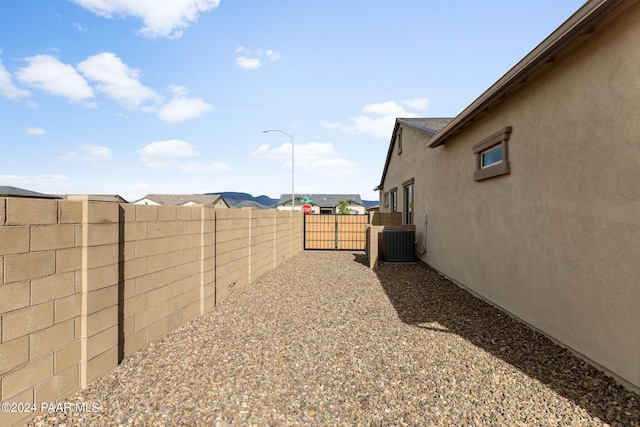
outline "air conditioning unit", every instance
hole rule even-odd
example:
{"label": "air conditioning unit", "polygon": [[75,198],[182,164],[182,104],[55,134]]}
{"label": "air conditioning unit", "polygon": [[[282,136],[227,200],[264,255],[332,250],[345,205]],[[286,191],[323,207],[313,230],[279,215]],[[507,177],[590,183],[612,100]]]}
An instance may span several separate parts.
{"label": "air conditioning unit", "polygon": [[413,230],[394,230],[383,230],[382,235],[382,261],[387,262],[414,262],[414,248],[415,234]]}

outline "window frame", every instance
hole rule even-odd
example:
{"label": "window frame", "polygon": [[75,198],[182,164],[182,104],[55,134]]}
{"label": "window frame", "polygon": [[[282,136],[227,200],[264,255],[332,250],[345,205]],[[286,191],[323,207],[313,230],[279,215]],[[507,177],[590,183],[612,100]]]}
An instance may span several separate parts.
{"label": "window frame", "polygon": [[[475,170],[473,176],[474,181],[479,181],[511,173],[510,172],[510,165],[508,143],[512,130],[512,126],[508,126],[503,129],[493,134],[471,147],[475,157]],[[483,166],[483,155],[498,148],[502,148],[502,160]]]}
{"label": "window frame", "polygon": [[384,192],[383,197],[383,203],[384,207],[389,207],[389,192]]}
{"label": "window frame", "polygon": [[397,193],[397,187],[394,188],[390,190],[391,206],[391,212],[397,212],[397,204],[398,200]]}
{"label": "window frame", "polygon": [[[414,183],[415,179],[413,178],[403,183],[404,203],[404,219],[405,225],[409,225],[413,224],[413,213],[415,204],[414,201]],[[410,198],[408,195],[408,191],[410,188]]]}
{"label": "window frame", "polygon": [[[481,152],[480,151],[481,161],[481,168],[484,169],[500,163],[503,162],[504,152],[502,144],[498,144],[485,150]],[[487,164],[486,161],[486,155],[497,150],[500,150],[500,156],[499,160],[495,161],[492,162]]]}

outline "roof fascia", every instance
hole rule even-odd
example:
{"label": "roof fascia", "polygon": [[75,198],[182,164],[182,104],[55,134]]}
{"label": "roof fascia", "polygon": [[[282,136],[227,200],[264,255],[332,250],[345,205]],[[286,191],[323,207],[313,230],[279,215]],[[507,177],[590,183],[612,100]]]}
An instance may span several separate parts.
{"label": "roof fascia", "polygon": [[372,190],[376,191],[382,189],[386,175],[387,171],[394,148],[396,139],[396,135],[398,131],[400,125],[406,126],[421,132],[425,133],[430,136],[436,135],[438,133],[432,130],[415,124],[402,118],[396,118],[396,120],[389,145],[389,147],[380,183],[377,187]]}
{"label": "roof fascia", "polygon": [[396,137],[397,132],[400,124],[400,121],[397,117],[392,134],[386,159],[381,178],[380,183],[374,190],[374,191],[382,189],[391,157],[395,143]]}
{"label": "roof fascia", "polygon": [[426,146],[434,148],[444,144],[455,134],[460,131],[477,117],[505,98],[511,90],[520,85],[526,84],[528,78],[543,65],[553,62],[557,55],[580,37],[592,32],[596,24],[627,0],[590,0],[581,8],[494,84],[439,132],[435,136]]}
{"label": "roof fascia", "polygon": [[435,131],[431,129],[420,126],[404,119],[400,118],[396,120],[401,123],[403,125],[425,133],[429,135],[430,136],[437,134],[437,131]]}

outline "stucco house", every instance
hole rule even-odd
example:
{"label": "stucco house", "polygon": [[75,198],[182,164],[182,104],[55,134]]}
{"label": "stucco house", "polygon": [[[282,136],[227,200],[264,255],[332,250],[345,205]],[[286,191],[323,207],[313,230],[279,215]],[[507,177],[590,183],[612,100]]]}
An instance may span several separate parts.
{"label": "stucco house", "polygon": [[201,195],[197,194],[193,195],[152,194],[149,194],[144,197],[134,202],[134,204],[172,206],[190,206],[196,204],[212,205],[216,208],[229,208],[229,205],[221,195]]}
{"label": "stucco house", "polygon": [[[351,214],[366,214],[366,208],[363,203],[359,194],[315,194],[301,195],[295,194],[295,199],[294,210],[301,210],[305,199],[311,199],[310,205],[312,209],[312,214],[337,214],[338,208],[341,199],[346,201]],[[276,205],[276,210],[291,210],[291,194],[282,194]]]}
{"label": "stucco house", "polygon": [[404,222],[416,225],[416,256],[461,286],[471,291],[555,340],[637,393],[640,387],[640,2],[636,0],[590,0],[455,118],[437,130],[410,119],[397,119],[379,187],[381,212],[403,211]]}

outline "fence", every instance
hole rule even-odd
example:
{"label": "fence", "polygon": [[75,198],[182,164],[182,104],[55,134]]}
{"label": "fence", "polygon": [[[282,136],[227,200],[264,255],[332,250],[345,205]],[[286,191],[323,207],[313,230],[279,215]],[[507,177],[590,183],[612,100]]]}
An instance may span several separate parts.
{"label": "fence", "polygon": [[327,250],[365,250],[366,238],[366,228],[369,221],[369,215],[306,215],[304,219],[304,248],[308,250],[326,249]]}
{"label": "fence", "polygon": [[[185,207],[151,206],[98,202],[80,196],[75,200],[54,200],[11,198],[0,198],[0,400],[4,403],[34,404],[38,409],[42,403],[51,403],[70,395],[111,370],[126,356],[162,337],[180,325],[212,309],[216,303],[303,250],[303,219],[300,213],[269,211],[217,209],[200,205]],[[0,425],[15,424],[36,414],[0,412]]]}

